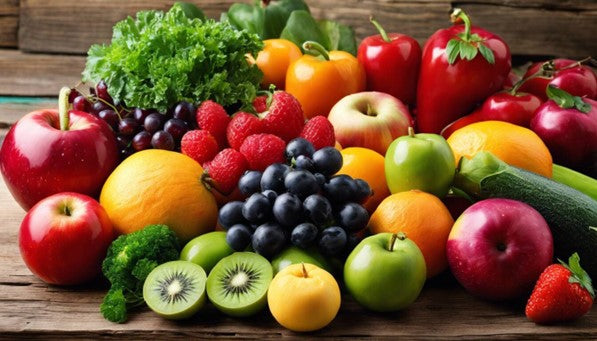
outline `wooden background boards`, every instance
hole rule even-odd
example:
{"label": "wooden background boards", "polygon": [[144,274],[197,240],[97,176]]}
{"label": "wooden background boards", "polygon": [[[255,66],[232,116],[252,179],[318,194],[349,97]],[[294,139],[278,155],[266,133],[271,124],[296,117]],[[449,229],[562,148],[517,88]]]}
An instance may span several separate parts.
{"label": "wooden background boards", "polygon": [[[404,33],[416,37],[422,45],[426,38],[438,29],[449,25],[449,12],[452,7],[461,7],[468,12],[474,23],[490,30],[503,37],[509,45],[514,55],[525,56],[554,56],[579,58],[597,54],[597,0],[478,0],[460,1],[438,0],[306,0],[316,17],[334,19],[353,26],[359,39],[375,32],[374,28],[368,21],[369,15],[374,15],[388,31]],[[86,52],[91,44],[110,41],[112,24],[141,9],[153,8],[167,10],[175,0],[50,0],[0,0],[0,95],[41,96],[55,96],[62,85],[76,85],[84,66]],[[209,17],[216,18],[235,1],[190,0],[203,9]]]}

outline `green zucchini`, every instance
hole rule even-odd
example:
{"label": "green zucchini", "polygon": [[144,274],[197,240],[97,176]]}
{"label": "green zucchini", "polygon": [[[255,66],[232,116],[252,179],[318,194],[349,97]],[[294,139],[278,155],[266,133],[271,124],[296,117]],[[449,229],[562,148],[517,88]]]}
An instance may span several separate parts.
{"label": "green zucchini", "polygon": [[553,164],[553,174],[552,179],[557,182],[564,184],[584,193],[595,200],[597,200],[597,179],[595,179],[586,175],[560,165]]}
{"label": "green zucchini", "polygon": [[582,265],[592,278],[597,278],[597,201],[577,190],[560,183],[528,171],[507,164],[488,152],[480,152],[472,159],[462,158],[455,177],[455,186],[464,191],[472,197],[479,199],[492,198],[506,198],[525,202],[537,210],[546,220],[551,230],[554,242],[554,255],[561,259],[567,259],[575,252],[579,253]]}

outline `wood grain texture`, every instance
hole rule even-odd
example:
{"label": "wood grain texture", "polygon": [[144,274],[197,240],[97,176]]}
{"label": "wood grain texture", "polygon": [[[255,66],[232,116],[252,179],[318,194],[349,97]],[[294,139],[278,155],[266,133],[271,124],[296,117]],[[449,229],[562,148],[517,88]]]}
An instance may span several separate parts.
{"label": "wood grain texture", "polygon": [[[451,1],[445,0],[413,0],[405,1],[383,0],[333,0],[323,1],[307,0],[315,17],[337,19],[354,27],[359,39],[376,32],[374,27],[368,23],[368,15],[375,15],[388,31],[396,31],[414,36],[421,43],[436,30],[449,24],[448,13],[452,7],[460,6],[468,10],[477,25],[485,27],[506,38],[514,53],[529,55],[549,55],[575,57],[597,54],[597,40],[592,36],[597,30],[597,2],[592,0],[508,0],[504,1],[492,0]],[[21,0],[19,35],[19,47],[26,51],[62,53],[86,53],[90,44],[110,41],[112,24],[142,8],[166,9],[175,1],[165,0],[144,1],[96,0]],[[211,17],[218,17],[220,12],[228,8],[235,0],[215,1],[193,0]],[[72,18],[85,17],[85,26]]]}
{"label": "wood grain texture", "polygon": [[74,86],[79,82],[81,78],[80,74],[84,68],[85,60],[85,56],[71,56],[40,54],[34,54],[24,53],[18,50],[0,49],[0,94],[5,95],[32,96],[56,96],[62,86]]}
{"label": "wood grain texture", "polygon": [[25,102],[21,100],[17,100],[11,101],[10,98],[0,98],[0,129],[8,127],[13,124],[24,115],[34,110],[46,109],[50,108],[57,109],[58,105],[57,98],[52,98],[36,99],[29,102]]}
{"label": "wood grain texture", "polygon": [[19,0],[0,0],[0,47],[17,47],[18,43],[17,38],[18,27],[19,13]]}
{"label": "wood grain texture", "polygon": [[[226,317],[208,305],[204,311],[187,321],[175,322],[162,319],[146,308],[131,312],[129,321],[124,324],[115,324],[108,322],[101,317],[98,307],[108,287],[101,281],[90,285],[67,288],[46,285],[32,275],[20,258],[17,241],[20,223],[25,213],[10,196],[4,182],[0,181],[0,283],[0,339],[24,338],[29,339],[53,339],[76,338],[101,339],[147,339],[230,338],[235,337],[269,339],[284,337],[340,337],[359,338],[452,339],[550,339],[565,340],[594,338],[597,332],[597,312],[595,308],[587,315],[572,323],[555,326],[538,326],[524,318],[524,301],[509,303],[490,303],[476,299],[467,294],[450,276],[444,276],[427,283],[421,295],[411,307],[399,313],[382,314],[366,311],[344,293],[340,313],[329,326],[315,333],[297,334],[280,327],[266,310],[251,318],[237,319]],[[0,139],[6,133],[6,129],[0,129]]]}

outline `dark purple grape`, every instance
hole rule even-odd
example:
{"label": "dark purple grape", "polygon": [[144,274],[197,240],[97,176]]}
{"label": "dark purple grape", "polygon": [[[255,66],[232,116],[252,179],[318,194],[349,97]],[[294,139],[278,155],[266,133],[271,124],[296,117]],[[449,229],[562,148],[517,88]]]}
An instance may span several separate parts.
{"label": "dark purple grape", "polygon": [[238,251],[244,251],[251,241],[253,233],[251,228],[243,224],[235,224],[228,229],[226,235],[226,240],[228,244],[233,250]]}
{"label": "dark purple grape", "polygon": [[288,193],[283,193],[277,197],[274,203],[272,211],[275,218],[277,222],[283,226],[292,228],[298,224],[303,221],[303,206],[301,200],[295,195]]}
{"label": "dark purple grape", "polygon": [[259,226],[254,232],[252,238],[252,246],[254,251],[267,258],[270,258],[280,252],[286,244],[286,235],[283,229],[280,225],[273,223],[266,223]]}
{"label": "dark purple grape", "polygon": [[158,113],[150,113],[145,119],[143,124],[145,130],[152,134],[156,132],[161,129],[163,125],[164,119],[163,115]]}
{"label": "dark purple grape", "polygon": [[290,167],[288,165],[279,163],[275,163],[267,167],[263,173],[260,184],[262,191],[270,189],[278,193],[285,193],[284,180],[286,173],[290,171]]}
{"label": "dark purple grape", "polygon": [[114,110],[110,109],[106,109],[101,111],[98,113],[99,118],[100,118],[106,122],[115,131],[117,131],[119,124],[119,120],[120,120],[118,115]]}
{"label": "dark purple grape", "polygon": [[69,94],[68,102],[70,103],[74,103],[74,99],[79,96],[81,95],[79,91],[73,88],[72,88]]}
{"label": "dark purple grape", "polygon": [[119,121],[118,129],[119,133],[124,136],[132,136],[136,134],[140,129],[140,126],[138,122],[132,117],[126,117]]}
{"label": "dark purple grape", "polygon": [[299,155],[303,155],[309,158],[313,156],[315,149],[311,143],[307,140],[299,137],[292,140],[288,143],[285,149],[285,155],[286,159],[290,162],[293,158],[296,159]]}
{"label": "dark purple grape", "polygon": [[91,104],[84,95],[80,95],[73,99],[73,109],[78,111],[89,112],[91,111]]}
{"label": "dark purple grape", "polygon": [[291,193],[296,195],[302,200],[308,196],[315,193],[319,192],[319,186],[316,179],[312,173],[308,171],[304,170],[293,170],[286,175],[284,179],[284,185],[287,190]]}
{"label": "dark purple grape", "polygon": [[276,199],[278,195],[274,190],[269,189],[262,192],[262,194],[266,197],[267,197],[271,204],[272,205],[274,204]]}
{"label": "dark purple grape", "polygon": [[266,222],[271,216],[272,206],[268,198],[266,198],[263,194],[259,193],[254,193],[246,200],[243,206],[242,211],[242,216],[246,219],[251,223],[256,224],[261,224]]}
{"label": "dark purple grape", "polygon": [[327,179],[324,174],[319,173],[315,173],[313,174],[316,179],[317,182],[321,189],[324,185],[327,181]]}
{"label": "dark purple grape", "polygon": [[314,163],[312,159],[304,155],[300,155],[295,158],[295,168],[305,170],[310,172],[314,170]]}
{"label": "dark purple grape", "polygon": [[221,207],[218,213],[218,222],[224,229],[228,229],[232,226],[236,224],[246,224],[247,222],[242,213],[242,209],[244,204],[242,201],[230,201]]}
{"label": "dark purple grape", "polygon": [[344,229],[338,226],[332,226],[323,230],[319,239],[318,245],[321,253],[327,256],[333,256],[341,254],[345,248],[347,244],[347,235]]}
{"label": "dark purple grape", "polygon": [[355,197],[357,190],[356,185],[354,181],[351,177],[347,175],[342,174],[334,176],[325,184],[323,189],[325,196],[329,199],[332,204],[341,204],[350,201]]}
{"label": "dark purple grape", "polygon": [[136,121],[141,125],[144,124],[145,118],[152,112],[149,110],[147,110],[139,108],[135,108],[133,111],[133,116]]}
{"label": "dark purple grape", "polygon": [[174,108],[173,113],[173,117],[190,123],[194,119],[193,115],[195,111],[195,109],[193,105],[185,101],[180,101]]}
{"label": "dark purple grape", "polygon": [[292,230],[290,239],[292,244],[302,248],[307,248],[314,244],[317,238],[318,234],[318,228],[314,225],[310,223],[303,223],[298,225]]}
{"label": "dark purple grape", "polygon": [[356,186],[357,189],[355,197],[353,201],[358,203],[362,203],[366,201],[369,197],[373,195],[372,189],[371,189],[369,185],[365,180],[361,179],[355,179],[354,182]]}
{"label": "dark purple grape", "polygon": [[322,227],[328,224],[333,220],[332,207],[328,199],[323,196],[319,194],[314,194],[307,197],[303,202],[304,213],[307,219],[316,225]]}
{"label": "dark purple grape", "polygon": [[92,104],[91,109],[92,112],[98,114],[98,116],[101,111],[110,109],[111,110],[110,106],[109,106],[105,103],[101,101],[98,100]]}
{"label": "dark purple grape", "polygon": [[104,80],[101,80],[96,86],[96,95],[100,98],[106,101],[106,102],[113,103],[113,98],[109,95],[107,85]]}
{"label": "dark purple grape", "polygon": [[169,132],[167,133],[171,134],[175,141],[179,141],[181,140],[183,135],[188,131],[188,126],[185,121],[176,118],[172,118],[167,121],[166,122],[164,126],[164,131]]}
{"label": "dark purple grape", "polygon": [[340,170],[343,164],[342,155],[336,148],[332,147],[325,147],[313,153],[313,159],[315,166],[316,171],[325,175],[330,176],[334,174]]}
{"label": "dark purple grape", "polygon": [[353,232],[359,231],[365,228],[369,220],[369,215],[367,211],[364,207],[359,204],[351,202],[340,207],[337,213],[337,223],[348,231]]}
{"label": "dark purple grape", "polygon": [[159,130],[153,134],[151,141],[151,144],[155,149],[174,150],[175,146],[175,142],[171,135],[163,130]]}
{"label": "dark purple grape", "polygon": [[254,170],[248,171],[240,177],[238,184],[239,189],[242,194],[247,197],[255,193],[260,191],[260,181],[262,176],[262,172]]}
{"label": "dark purple grape", "polygon": [[152,136],[149,132],[145,131],[141,131],[135,135],[132,141],[132,146],[135,151],[139,151],[147,149],[150,149],[152,146]]}

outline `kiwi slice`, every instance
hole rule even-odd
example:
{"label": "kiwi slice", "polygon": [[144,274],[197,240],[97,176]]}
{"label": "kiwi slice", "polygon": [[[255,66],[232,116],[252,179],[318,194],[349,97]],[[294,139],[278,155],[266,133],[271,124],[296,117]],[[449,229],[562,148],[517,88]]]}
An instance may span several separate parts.
{"label": "kiwi slice", "polygon": [[143,297],[148,306],[156,313],[168,319],[183,319],[191,316],[204,306],[205,302],[205,288],[207,275],[202,267],[194,263],[187,261],[178,260],[161,264],[152,270],[145,280],[143,288]]}
{"label": "kiwi slice", "polygon": [[263,309],[267,302],[267,291],[273,276],[273,271],[271,265],[267,259],[258,254],[250,252],[236,252],[220,260],[211,271],[207,280],[207,294],[211,302],[221,311],[230,316],[240,317],[253,315]]}

